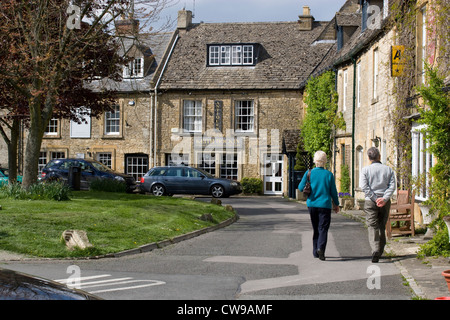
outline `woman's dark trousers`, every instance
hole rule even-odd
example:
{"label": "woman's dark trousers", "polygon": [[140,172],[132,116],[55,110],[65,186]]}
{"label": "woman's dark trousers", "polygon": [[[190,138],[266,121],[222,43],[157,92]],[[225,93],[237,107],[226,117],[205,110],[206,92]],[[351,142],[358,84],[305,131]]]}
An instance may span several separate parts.
{"label": "woman's dark trousers", "polygon": [[328,230],[330,226],[331,218],[331,209],[323,208],[312,207],[308,208],[313,228],[313,255],[318,258],[317,249],[321,249],[325,253],[328,235]]}

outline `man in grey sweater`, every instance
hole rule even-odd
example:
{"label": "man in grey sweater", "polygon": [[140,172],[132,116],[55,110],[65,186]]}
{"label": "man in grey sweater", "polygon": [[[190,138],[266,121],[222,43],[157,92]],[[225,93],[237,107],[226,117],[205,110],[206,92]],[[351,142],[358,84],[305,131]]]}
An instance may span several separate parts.
{"label": "man in grey sweater", "polygon": [[360,185],[365,195],[365,201],[364,210],[366,214],[366,219],[368,226],[369,241],[372,251],[372,262],[377,263],[383,252],[386,242],[385,228],[389,213],[391,203],[390,200],[396,188],[394,171],[388,166],[381,164],[380,159],[380,153],[377,148],[373,147],[367,151],[368,157],[371,162],[369,166],[363,168],[360,178]]}

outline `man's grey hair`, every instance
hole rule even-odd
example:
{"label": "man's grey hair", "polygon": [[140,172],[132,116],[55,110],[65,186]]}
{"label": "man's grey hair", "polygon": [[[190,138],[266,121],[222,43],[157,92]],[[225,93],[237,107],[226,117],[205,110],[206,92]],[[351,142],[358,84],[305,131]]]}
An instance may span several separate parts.
{"label": "man's grey hair", "polygon": [[374,161],[378,161],[380,158],[380,154],[379,150],[375,147],[370,147],[367,152],[369,160]]}

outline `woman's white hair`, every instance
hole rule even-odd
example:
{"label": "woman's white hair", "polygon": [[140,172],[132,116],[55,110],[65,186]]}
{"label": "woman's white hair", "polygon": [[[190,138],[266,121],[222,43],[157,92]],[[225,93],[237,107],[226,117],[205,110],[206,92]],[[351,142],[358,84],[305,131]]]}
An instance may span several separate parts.
{"label": "woman's white hair", "polygon": [[319,150],[314,154],[314,158],[313,160],[316,165],[316,167],[325,167],[325,166],[327,162],[327,156],[325,152]]}

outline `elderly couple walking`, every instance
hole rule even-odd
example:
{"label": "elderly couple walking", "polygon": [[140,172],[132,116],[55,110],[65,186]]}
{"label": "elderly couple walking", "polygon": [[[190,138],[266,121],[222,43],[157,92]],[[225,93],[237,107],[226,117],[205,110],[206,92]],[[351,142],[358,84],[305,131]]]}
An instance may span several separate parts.
{"label": "elderly couple walking", "polygon": [[[386,243],[385,227],[389,213],[390,205],[390,199],[395,189],[395,176],[393,170],[380,162],[380,154],[377,148],[371,147],[367,153],[371,165],[363,168],[360,179],[360,186],[365,194],[365,204],[364,209],[368,226],[369,243],[372,250],[372,262],[377,263],[382,254]],[[325,252],[331,219],[331,209],[339,213],[339,201],[333,174],[324,168],[327,162],[326,152],[321,151],[317,151],[314,156],[313,160],[316,166],[311,172],[310,176],[311,192],[307,200],[307,205],[313,228],[313,255],[321,260],[325,260]],[[306,173],[297,188],[302,192],[309,177]]]}

